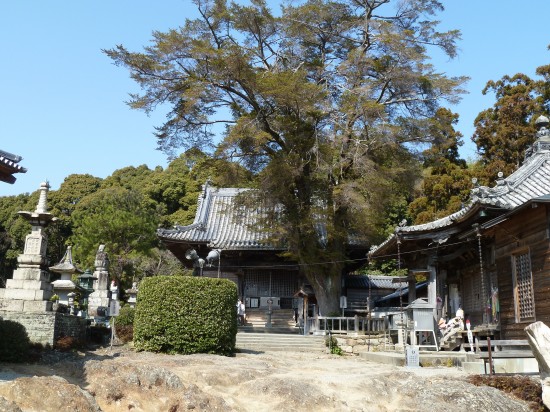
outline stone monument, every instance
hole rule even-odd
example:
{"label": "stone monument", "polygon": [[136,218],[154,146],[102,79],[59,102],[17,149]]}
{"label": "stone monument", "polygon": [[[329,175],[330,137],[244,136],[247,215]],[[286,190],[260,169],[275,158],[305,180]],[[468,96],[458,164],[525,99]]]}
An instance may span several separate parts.
{"label": "stone monument", "polygon": [[49,300],[53,293],[50,281],[50,275],[47,269],[47,260],[46,256],[47,244],[47,237],[43,230],[51,223],[58,219],[47,211],[47,193],[50,187],[47,182],[42,182],[40,188],[40,192],[38,204],[34,212],[23,211],[17,212],[31,223],[31,233],[26,236],[24,250],[17,258],[18,267],[13,274],[13,278],[6,281],[6,288],[0,291],[0,311],[43,312],[52,310],[52,304]]}
{"label": "stone monument", "polygon": [[97,251],[94,264],[95,268],[93,275],[98,279],[94,281],[93,287],[94,291],[91,293],[88,299],[88,314],[93,317],[98,315],[97,310],[98,307],[103,307],[108,308],[110,300],[109,281],[109,274],[108,270],[110,261],[109,263],[108,255],[105,250],[105,245],[101,244]]}
{"label": "stone monument", "polygon": [[34,212],[21,211],[17,213],[30,222],[31,226],[31,233],[26,236],[24,250],[18,257],[18,266],[13,274],[13,278],[7,280],[5,289],[0,289],[0,318],[17,322],[24,326],[31,342],[46,345],[54,345],[61,336],[70,336],[83,341],[86,337],[86,319],[80,318],[67,314],[52,311],[53,302],[49,301],[53,293],[46,253],[47,247],[47,237],[44,230],[49,224],[58,220],[47,212],[47,195],[49,188],[48,183],[41,183],[38,204]]}

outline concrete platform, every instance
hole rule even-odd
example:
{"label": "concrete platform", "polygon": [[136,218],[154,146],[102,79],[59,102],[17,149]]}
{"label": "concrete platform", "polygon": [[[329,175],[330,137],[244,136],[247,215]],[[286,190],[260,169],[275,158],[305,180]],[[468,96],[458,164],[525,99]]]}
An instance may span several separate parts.
{"label": "concrete platform", "polygon": [[[424,351],[420,351],[420,365],[425,367],[432,366],[438,366],[461,367],[467,360],[467,352],[462,352]],[[376,352],[362,352],[358,355],[367,360],[380,363],[398,366],[405,366],[405,352],[386,352],[378,351]],[[480,367],[483,367],[482,362]]]}
{"label": "concrete platform", "polygon": [[[454,367],[460,367],[466,372],[472,374],[485,374],[483,361],[478,358],[475,353],[469,352],[441,351],[420,351],[420,366],[427,367],[443,366]],[[519,374],[538,375],[538,362],[534,359],[495,359],[494,364],[496,374]],[[405,352],[387,352],[379,351],[377,352],[361,352],[359,356],[367,360],[379,363],[397,366],[405,366]]]}

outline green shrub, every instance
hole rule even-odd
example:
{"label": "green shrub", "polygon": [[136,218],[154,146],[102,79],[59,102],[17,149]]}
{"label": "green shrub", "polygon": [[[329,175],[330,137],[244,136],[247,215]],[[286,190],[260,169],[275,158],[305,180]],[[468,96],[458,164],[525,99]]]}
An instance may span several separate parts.
{"label": "green shrub", "polygon": [[[114,319],[114,324],[116,335],[123,343],[127,343],[133,341],[133,327],[135,315],[135,309],[128,305],[121,307],[119,314],[116,318],[112,318],[112,322]],[[110,323],[113,325],[113,322]]]}
{"label": "green shrub", "polygon": [[116,318],[116,326],[124,326],[133,325],[134,321],[135,313],[135,309],[128,305],[127,305],[120,308],[119,314]]}
{"label": "green shrub", "polygon": [[24,326],[16,322],[8,320],[0,320],[0,361],[9,362],[23,362],[28,360],[30,345],[30,341],[28,335]]}
{"label": "green shrub", "polygon": [[338,343],[337,338],[331,335],[326,337],[325,341],[325,345],[329,348],[331,354],[341,355],[343,354],[342,350],[338,345]]}
{"label": "green shrub", "polygon": [[195,353],[211,353],[229,355],[234,352],[237,329],[237,314],[235,308],[237,297],[237,287],[230,280],[194,277],[157,276],[145,279],[141,282],[134,323],[134,344],[136,349],[155,352],[188,354]]}

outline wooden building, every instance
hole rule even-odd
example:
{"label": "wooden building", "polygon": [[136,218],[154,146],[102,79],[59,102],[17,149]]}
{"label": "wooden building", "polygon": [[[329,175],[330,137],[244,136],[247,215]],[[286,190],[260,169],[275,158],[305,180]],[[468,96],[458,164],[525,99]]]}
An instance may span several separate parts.
{"label": "wooden building", "polygon": [[537,121],[537,140],[527,152],[523,165],[507,178],[499,177],[495,187],[476,186],[472,191],[469,203],[459,211],[443,218],[425,224],[398,227],[393,235],[370,252],[370,258],[385,258],[389,255],[400,260],[402,267],[408,268],[410,275],[425,273],[428,279],[428,301],[434,309],[434,321],[441,316],[451,318],[460,307],[478,333],[496,336],[503,339],[525,339],[524,327],[535,321],[542,321],[550,325],[550,301],[547,297],[550,287],[550,135],[548,118],[541,116]]}
{"label": "wooden building", "polygon": [[12,184],[17,180],[13,175],[16,173],[26,173],[26,169],[18,164],[22,160],[21,156],[16,155],[0,150],[0,181]]}
{"label": "wooden building", "polygon": [[[267,307],[269,297],[273,300],[272,309],[290,309],[297,306],[296,297],[301,290],[311,289],[296,263],[280,256],[289,249],[285,244],[276,244],[271,241],[269,230],[262,230],[259,221],[266,211],[259,207],[244,206],[237,200],[240,194],[251,189],[233,188],[217,188],[206,183],[199,197],[197,211],[193,224],[186,226],[177,226],[172,229],[158,229],[157,236],[177,258],[186,266],[194,269],[196,275],[227,278],[234,281],[238,286],[239,295],[244,298],[248,308]],[[354,242],[350,252],[352,258],[365,257],[368,248]],[[315,302],[315,296],[308,296],[311,303]],[[356,266],[349,268],[354,271]]]}

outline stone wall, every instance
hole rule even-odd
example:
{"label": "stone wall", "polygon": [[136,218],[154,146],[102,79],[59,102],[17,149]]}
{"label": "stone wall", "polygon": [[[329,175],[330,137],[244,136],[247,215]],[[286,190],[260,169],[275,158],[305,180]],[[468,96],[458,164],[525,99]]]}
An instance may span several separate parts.
{"label": "stone wall", "polygon": [[56,340],[63,336],[70,336],[80,340],[85,340],[86,336],[86,320],[76,316],[52,312],[40,313],[12,312],[3,311],[0,314],[0,318],[17,322],[23,325],[27,331],[31,342],[40,344],[53,346]]}
{"label": "stone wall", "polygon": [[374,335],[370,336],[364,335],[355,336],[339,335],[334,334],[338,345],[344,353],[355,354],[363,352],[372,351],[376,352],[381,351],[394,350],[394,345],[389,337],[382,335]]}

